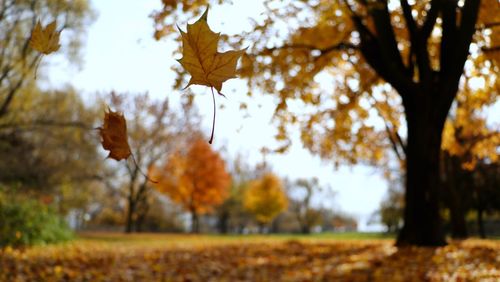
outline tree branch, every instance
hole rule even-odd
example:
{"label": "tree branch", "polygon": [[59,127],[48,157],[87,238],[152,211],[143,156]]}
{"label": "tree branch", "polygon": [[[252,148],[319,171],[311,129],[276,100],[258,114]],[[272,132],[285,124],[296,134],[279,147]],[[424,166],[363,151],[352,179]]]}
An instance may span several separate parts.
{"label": "tree branch", "polygon": [[409,54],[409,73],[412,78],[414,73],[413,66],[413,56],[415,53],[418,67],[419,81],[420,83],[424,82],[423,83],[428,86],[431,84],[432,72],[430,65],[428,50],[427,45],[427,41],[428,37],[422,36],[420,35],[420,31],[416,24],[414,19],[412,15],[412,11],[410,6],[406,0],[401,0],[402,10],[403,8],[403,13],[408,29],[410,37],[411,46]]}
{"label": "tree branch", "polygon": [[496,52],[500,51],[500,46],[495,46],[491,47],[482,47],[481,50],[486,53],[489,53]]}
{"label": "tree branch", "polygon": [[289,49],[306,49],[312,51],[319,51],[322,55],[328,53],[332,51],[355,50],[359,48],[357,45],[346,42],[341,42],[325,48],[318,48],[318,47],[311,44],[286,44],[279,47],[275,47],[263,49],[267,52],[271,52],[276,50]]}
{"label": "tree branch", "polygon": [[441,9],[441,2],[443,1],[437,0],[431,0],[430,4],[431,6],[427,13],[427,15],[421,28],[420,35],[423,41],[427,42],[428,38],[429,38],[436,23],[439,12]]}
{"label": "tree branch", "polygon": [[[411,77],[408,76],[406,69],[403,63],[398,49],[393,30],[388,17],[387,7],[384,7],[384,11],[379,14],[372,12],[372,16],[375,21],[379,21],[377,29],[378,37],[373,34],[363,22],[360,16],[354,12],[346,0],[344,0],[349,10],[357,31],[359,32],[361,41],[360,49],[366,61],[382,78],[393,86],[404,99],[411,94],[407,93],[413,89],[415,85]],[[386,49],[392,48],[391,51]],[[387,28],[390,30],[385,30]]]}
{"label": "tree branch", "polygon": [[35,128],[36,127],[73,127],[80,128],[86,130],[92,130],[93,128],[83,122],[79,121],[59,122],[60,121],[48,120],[38,120],[36,121],[24,123],[16,123],[0,124],[0,129],[18,128],[25,127],[29,128],[31,127]]}

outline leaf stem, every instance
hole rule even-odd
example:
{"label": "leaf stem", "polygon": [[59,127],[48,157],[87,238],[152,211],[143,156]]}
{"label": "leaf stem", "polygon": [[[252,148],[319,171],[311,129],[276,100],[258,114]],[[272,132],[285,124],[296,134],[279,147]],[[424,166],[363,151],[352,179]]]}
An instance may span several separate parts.
{"label": "leaf stem", "polygon": [[37,72],[42,59],[44,54],[41,54],[36,60],[35,70],[34,75],[35,81],[37,78]]}
{"label": "leaf stem", "polygon": [[147,180],[155,184],[159,183],[158,182],[158,181],[153,180],[146,174],[142,171],[140,167],[137,163],[137,162],[133,153],[130,154],[132,158],[134,164],[138,170],[146,179]]}
{"label": "leaf stem", "polygon": [[216,108],[215,97],[213,89],[213,87],[211,87],[211,91],[213,100],[213,121],[211,133],[210,140],[208,141],[210,145],[211,144],[212,144],[213,139],[214,135],[215,124],[216,114]]}

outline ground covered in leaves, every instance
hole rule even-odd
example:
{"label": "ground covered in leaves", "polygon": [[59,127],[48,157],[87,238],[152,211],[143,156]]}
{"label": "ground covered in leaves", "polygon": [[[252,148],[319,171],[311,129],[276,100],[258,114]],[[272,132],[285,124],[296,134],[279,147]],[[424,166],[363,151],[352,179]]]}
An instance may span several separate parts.
{"label": "ground covered in leaves", "polygon": [[127,236],[112,234],[87,234],[80,239],[68,244],[56,246],[36,247],[23,250],[6,249],[0,252],[0,281],[500,281],[500,241],[470,240],[455,242],[443,248],[395,248],[391,239],[367,240],[332,239],[278,236],[269,237],[261,236],[226,237],[220,236],[142,235]]}

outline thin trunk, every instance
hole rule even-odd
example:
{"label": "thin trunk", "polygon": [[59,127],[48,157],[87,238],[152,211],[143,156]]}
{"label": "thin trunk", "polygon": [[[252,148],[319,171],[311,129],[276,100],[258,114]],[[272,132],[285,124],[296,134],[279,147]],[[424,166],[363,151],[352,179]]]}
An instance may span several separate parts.
{"label": "thin trunk", "polygon": [[311,233],[310,229],[308,225],[303,225],[301,228],[301,233],[304,234],[309,234]]}
{"label": "thin trunk", "polygon": [[127,213],[126,220],[126,226],[125,231],[126,233],[130,233],[133,232],[134,218],[135,207],[135,203],[130,199],[129,200]]}
{"label": "thin trunk", "polygon": [[264,234],[265,228],[265,224],[263,223],[258,223],[258,233],[260,234]]}
{"label": "thin trunk", "polygon": [[149,211],[149,205],[145,204],[145,205],[138,214],[137,217],[135,224],[136,233],[137,232],[141,232],[143,231],[144,223]]}
{"label": "thin trunk", "polygon": [[463,207],[458,205],[453,208],[450,208],[450,214],[451,232],[451,236],[456,239],[464,239],[468,237],[468,235],[465,217],[465,212]]}
{"label": "thin trunk", "polygon": [[199,233],[199,217],[196,211],[192,210],[191,213],[191,233],[195,234],[198,233]]}
{"label": "thin trunk", "polygon": [[445,167],[446,175],[444,176],[445,180],[442,186],[447,188],[445,199],[448,199],[448,206],[450,213],[451,237],[457,239],[463,239],[468,237],[467,227],[465,217],[466,210],[465,203],[467,195],[463,195],[467,192],[467,185],[465,185],[464,180],[465,175],[461,168],[461,163],[459,159],[447,153],[444,153],[442,163]]}
{"label": "thin trunk", "polygon": [[483,215],[484,211],[482,207],[480,205],[477,210],[477,217],[478,231],[481,239],[482,238],[486,238],[486,234],[484,226],[484,222]]}
{"label": "thin trunk", "polygon": [[228,211],[223,211],[219,214],[218,221],[218,225],[219,233],[223,234],[227,234],[228,233],[229,221],[230,216]]}

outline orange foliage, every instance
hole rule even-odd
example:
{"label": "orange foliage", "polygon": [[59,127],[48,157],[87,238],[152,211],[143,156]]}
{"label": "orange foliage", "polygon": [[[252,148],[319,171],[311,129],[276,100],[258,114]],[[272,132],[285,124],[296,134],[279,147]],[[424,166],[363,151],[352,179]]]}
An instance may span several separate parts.
{"label": "orange foliage", "polygon": [[196,138],[184,154],[180,149],[171,155],[163,168],[151,168],[152,178],[158,181],[155,186],[158,191],[167,195],[175,202],[181,204],[184,209],[192,213],[199,214],[210,212],[214,206],[221,204],[228,196],[230,181],[230,177],[225,168],[225,164],[217,152],[214,152],[208,144],[200,138]]}

